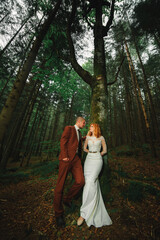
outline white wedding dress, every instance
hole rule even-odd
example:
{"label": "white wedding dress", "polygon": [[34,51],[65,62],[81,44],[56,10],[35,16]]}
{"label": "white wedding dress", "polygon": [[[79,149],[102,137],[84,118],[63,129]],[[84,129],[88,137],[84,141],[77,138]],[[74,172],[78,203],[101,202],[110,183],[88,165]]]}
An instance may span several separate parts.
{"label": "white wedding dress", "polygon": [[[103,151],[105,154],[106,150],[105,148],[104,150],[104,145],[105,141],[103,137],[98,138],[91,136],[87,136],[85,146],[89,145],[88,146],[90,151],[87,155],[84,165],[85,187],[84,185],[82,200],[82,205],[80,209],[80,216],[84,218],[86,222],[86,223],[89,227],[92,225],[96,227],[101,227],[105,225],[111,225],[112,221],[108,214],[103,201],[100,188],[98,177],[103,165],[102,157],[100,153],[100,151],[102,144],[102,140],[103,142]],[[95,153],[89,153],[91,152],[97,152]],[[86,150],[84,146],[84,151]]]}

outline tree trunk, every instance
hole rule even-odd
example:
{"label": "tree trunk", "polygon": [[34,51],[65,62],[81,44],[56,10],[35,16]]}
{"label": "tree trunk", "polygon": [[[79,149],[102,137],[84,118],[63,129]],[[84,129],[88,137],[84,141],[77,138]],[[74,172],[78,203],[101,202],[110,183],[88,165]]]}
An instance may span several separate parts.
{"label": "tree trunk", "polygon": [[112,118],[113,119],[112,115],[113,115],[112,111],[112,107],[111,94],[111,88],[110,91],[108,95],[108,111],[109,113],[108,118],[108,122],[107,120],[108,124],[108,126],[107,130],[108,128],[108,133],[110,133],[110,135],[108,137],[109,147],[112,147],[113,145],[113,122]]}
{"label": "tree trunk", "polygon": [[[126,112],[127,130],[126,128],[128,135],[128,141],[129,145],[133,146],[133,138],[134,140],[133,133],[133,126],[132,121],[133,123],[132,115],[132,111],[131,96],[129,87],[128,82],[126,76],[125,70],[123,66],[122,65],[122,70],[124,86],[125,90],[125,106]],[[139,124],[138,125],[139,127]]]}
{"label": "tree trunk", "polygon": [[[35,130],[35,134],[33,138],[33,139],[36,143],[37,139],[37,136],[39,132],[40,127],[42,124],[42,116],[43,115],[39,116],[39,118],[37,126]],[[38,154],[39,144],[37,144],[37,147],[35,149],[35,154],[37,157]]]}
{"label": "tree trunk", "polygon": [[0,58],[3,54],[7,49],[15,38],[21,30],[23,27],[27,22],[30,18],[32,16],[29,16],[24,22],[15,34],[6,45],[3,49],[3,50],[0,51]]}
{"label": "tree trunk", "polygon": [[52,106],[51,113],[51,120],[50,124],[49,131],[48,139],[52,139],[52,135],[53,127],[55,119],[54,112],[55,110]]}
{"label": "tree trunk", "polygon": [[0,23],[3,22],[4,19],[8,16],[10,12],[7,12],[5,16],[1,18],[3,19],[0,20]]}
{"label": "tree trunk", "polygon": [[118,132],[118,128],[117,113],[117,109],[116,94],[116,90],[114,86],[113,91],[113,114],[114,118],[113,131],[114,135],[113,136],[114,141],[113,139],[113,147],[119,146],[118,145],[118,140],[119,136]]}
{"label": "tree trunk", "polygon": [[155,81],[158,89],[159,91],[160,94],[160,85],[158,81],[157,76],[154,76]]}
{"label": "tree trunk", "polygon": [[98,1],[96,5],[96,21],[94,31],[94,48],[95,46],[94,53],[94,73],[95,81],[93,85],[92,84],[92,89],[91,110],[91,122],[95,122],[100,124],[103,135],[106,137],[107,135],[106,131],[107,127],[107,90],[106,69],[105,57],[104,42],[103,38],[102,17],[102,2]]}
{"label": "tree trunk", "polygon": [[60,101],[57,105],[57,108],[55,114],[54,126],[52,132],[52,140],[54,143],[56,139],[57,129],[58,131],[58,126],[60,114],[60,103],[61,105]]}
{"label": "tree trunk", "polygon": [[[87,71],[82,68],[78,63],[76,59],[74,46],[71,35],[71,26],[74,21],[76,10],[77,8],[76,1],[73,1],[73,5],[71,14],[68,21],[67,31],[67,35],[70,53],[70,61],[74,69],[81,78],[92,87],[92,91],[91,110],[91,114],[90,121],[100,124],[101,129],[103,134],[106,139],[107,135],[107,90],[106,69],[105,56],[104,41],[103,37],[107,36],[110,27],[114,16],[114,6],[115,0],[112,1],[110,12],[110,16],[106,25],[107,26],[102,26],[102,10],[104,2],[105,1],[99,0],[94,5],[95,10],[96,14],[96,19],[94,29],[94,77]],[[107,174],[108,172],[108,162],[106,157],[104,157],[104,173],[102,182],[104,181],[107,186],[108,184]],[[104,190],[106,195],[106,187]]]}
{"label": "tree trunk", "polygon": [[29,96],[25,96],[24,98],[28,98],[23,107],[21,110],[20,114],[18,114],[16,118],[15,123],[11,124],[13,125],[11,131],[10,129],[9,137],[6,139],[5,140],[4,145],[2,150],[1,148],[1,161],[5,162],[4,163],[4,166],[6,166],[9,158],[14,150],[15,147],[19,138],[19,134],[20,135],[23,128],[24,120],[26,118],[27,108],[28,108],[31,97],[33,95],[37,82],[33,82],[31,78],[30,81],[30,85],[34,84],[30,93]]}
{"label": "tree trunk", "polygon": [[8,84],[8,83],[12,77],[15,70],[14,68],[11,73],[8,77],[6,82],[1,92],[0,93],[0,99],[1,99]]}
{"label": "tree trunk", "polygon": [[131,65],[131,67],[133,71],[134,75],[133,74],[133,79],[135,84],[136,90],[137,88],[139,98],[140,104],[143,114],[145,121],[145,126],[147,130],[147,134],[149,139],[150,144],[152,153],[154,157],[157,157],[156,149],[155,148],[152,138],[150,130],[150,128],[146,112],[144,105],[144,104],[141,93],[138,82],[135,72],[134,67],[129,51],[128,46],[126,40],[125,42],[126,50],[128,59]]}
{"label": "tree trunk", "polygon": [[140,63],[143,73],[145,88],[146,88],[149,100],[150,107],[151,113],[151,117],[154,127],[155,131],[154,135],[155,134],[159,142],[160,138],[158,123],[155,110],[152,98],[151,93],[147,79],[146,73],[142,61],[139,51],[135,38],[134,37],[134,42],[136,50]]}
{"label": "tree trunk", "polygon": [[139,128],[140,133],[139,134],[141,141],[141,143],[144,143],[145,141],[145,134],[143,126],[143,117],[141,113],[141,107],[138,97],[137,92],[136,88],[137,89],[135,81],[135,76],[134,76],[135,74],[133,70],[134,69],[133,65],[129,51],[128,46],[126,41],[125,44],[127,56],[129,67],[130,72],[131,76],[131,78],[133,86],[134,93],[136,101],[136,103],[138,111],[137,110],[138,116],[138,120],[140,124],[140,130]]}
{"label": "tree trunk", "polygon": [[38,51],[45,36],[50,26],[54,19],[57,12],[62,1],[63,0],[59,0],[56,5],[53,11],[51,11],[48,18],[43,25],[35,41],[34,42],[29,54],[22,68],[18,73],[16,80],[12,89],[4,106],[0,115],[0,145],[1,147],[6,131],[12,117],[13,112],[15,108],[25,85],[25,83],[32,68],[32,66],[38,53]]}
{"label": "tree trunk", "polygon": [[[19,156],[19,152],[21,148],[22,142],[28,126],[31,114],[32,114],[33,106],[33,100],[31,104],[29,104],[30,99],[34,91],[35,91],[36,85],[38,82],[37,80],[34,84],[33,88],[31,91],[30,96],[24,107],[24,108],[22,111],[21,117],[17,120],[18,122],[17,127],[16,125],[13,137],[11,135],[11,140],[9,143],[7,140],[6,145],[6,150],[3,152],[2,157],[1,166],[4,170],[5,169],[10,155],[13,154],[15,160]],[[37,87],[38,87],[38,90],[41,84],[41,82],[40,81]],[[13,152],[14,149],[16,149],[17,150]],[[11,144],[12,148],[10,146]],[[28,110],[27,108],[28,106]]]}
{"label": "tree trunk", "polygon": [[[39,110],[40,104],[39,104],[37,108],[36,113],[34,117],[34,122],[33,120],[32,126],[30,130],[29,136],[27,142],[25,149],[25,154],[23,155],[27,156],[27,161],[26,166],[30,165],[29,164],[29,162],[31,155],[32,151],[30,150],[33,148],[34,138],[35,137],[33,137],[35,133],[34,131],[35,125],[37,118]],[[23,162],[21,162],[20,166],[22,166]]]}

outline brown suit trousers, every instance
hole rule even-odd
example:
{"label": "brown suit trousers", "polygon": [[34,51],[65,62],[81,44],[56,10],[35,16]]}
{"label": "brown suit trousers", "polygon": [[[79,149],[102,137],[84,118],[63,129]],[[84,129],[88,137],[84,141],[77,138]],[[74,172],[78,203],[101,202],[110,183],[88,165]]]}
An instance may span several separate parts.
{"label": "brown suit trousers", "polygon": [[[56,186],[54,193],[54,200],[53,205],[54,203],[55,216],[57,217],[63,214],[64,211],[62,202],[63,192],[65,181],[69,172],[71,172],[73,176],[75,181],[71,188],[67,194],[63,199],[66,202],[70,202],[76,194],[77,194],[84,184],[84,178],[83,171],[80,158],[77,154],[76,152],[78,147],[78,143],[77,134],[74,126],[67,126],[64,131],[62,135],[60,143],[61,149],[61,150],[59,158],[59,171],[58,178]],[[69,161],[65,161],[61,160],[64,158],[69,158]]]}

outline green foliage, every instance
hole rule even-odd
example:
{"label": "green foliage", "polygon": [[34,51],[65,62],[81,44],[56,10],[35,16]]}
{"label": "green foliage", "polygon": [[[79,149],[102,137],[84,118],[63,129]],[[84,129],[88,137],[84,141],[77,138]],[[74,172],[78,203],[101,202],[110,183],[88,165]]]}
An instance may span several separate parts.
{"label": "green foliage", "polygon": [[124,198],[129,200],[130,201],[135,201],[133,202],[141,201],[144,197],[144,188],[142,184],[138,182],[130,182],[129,186],[128,187],[123,189],[122,194],[122,195]]}
{"label": "green foliage", "polygon": [[29,174],[24,172],[14,172],[16,173],[10,172],[9,171],[5,173],[1,173],[0,176],[0,183],[4,184],[19,183],[17,182],[28,180],[29,176]]}
{"label": "green foliage", "polygon": [[57,141],[53,143],[53,141],[51,140],[47,140],[49,141],[41,141],[40,143],[42,146],[42,152],[47,153],[51,153],[56,152],[57,153],[60,149],[60,143],[61,142]]}
{"label": "green foliage", "polygon": [[39,176],[44,179],[48,178],[51,174],[54,174],[52,173],[58,169],[59,160],[55,161],[43,162],[41,166],[40,164],[37,168],[35,166],[33,170],[31,170],[30,174],[35,176]]}
{"label": "green foliage", "polygon": [[131,156],[135,155],[135,153],[134,149],[127,145],[126,146],[122,146],[122,147],[117,149],[116,151],[116,155],[119,156]]}
{"label": "green foliage", "polygon": [[110,186],[111,176],[111,170],[109,166],[109,164],[105,164],[104,162],[103,167],[99,176],[100,180],[100,184],[102,193],[104,199],[107,199],[108,202],[109,199],[109,194],[111,190],[111,184]]}
{"label": "green foliage", "polygon": [[155,196],[157,199],[157,201],[160,197],[160,191],[158,190],[153,186],[139,182],[131,181],[130,182],[129,186],[125,187],[122,191],[121,193],[124,198],[129,200],[130,201],[136,202],[141,201],[149,194]]}
{"label": "green foliage", "polygon": [[118,166],[118,170],[115,170],[118,174],[120,177],[124,177],[124,178],[128,177],[128,174],[122,170],[124,169],[122,167],[119,163]]}
{"label": "green foliage", "polygon": [[147,33],[151,33],[152,34],[156,33],[160,34],[160,24],[159,26],[160,18],[160,13],[159,15],[160,9],[160,3],[159,1],[151,0],[144,0],[146,1],[142,1],[137,4],[134,10],[135,11],[135,15],[134,16],[136,20],[137,28],[141,29]]}
{"label": "green foliage", "polygon": [[143,154],[144,152],[146,154],[151,152],[150,146],[148,144],[143,144],[142,147]]}

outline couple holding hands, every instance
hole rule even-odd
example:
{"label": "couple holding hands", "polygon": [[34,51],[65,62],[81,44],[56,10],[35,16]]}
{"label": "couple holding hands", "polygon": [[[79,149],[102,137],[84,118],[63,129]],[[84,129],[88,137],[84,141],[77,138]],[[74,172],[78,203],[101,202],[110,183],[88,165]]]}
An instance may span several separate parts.
{"label": "couple holding hands", "polygon": [[[111,225],[112,221],[109,216],[105,207],[102,197],[99,183],[98,178],[100,172],[102,168],[103,163],[102,156],[107,152],[107,148],[104,137],[101,134],[100,128],[98,124],[94,123],[90,124],[90,129],[85,140],[84,147],[84,151],[88,153],[84,163],[84,174],[81,163],[82,142],[83,138],[82,139],[80,131],[85,125],[85,119],[81,117],[78,117],[74,126],[66,126],[62,135],[60,142],[60,147],[61,149],[59,157],[59,171],[58,178],[56,186],[54,193],[54,208],[56,220],[57,227],[65,227],[64,213],[63,204],[71,208],[71,201],[83,186],[84,184],[82,200],[82,205],[80,209],[80,216],[77,221],[77,225],[81,226],[85,221],[89,228],[92,225],[96,227],[101,227],[107,225]],[[63,191],[65,182],[68,172],[71,172],[74,178],[74,183],[69,191],[67,195],[63,196]]]}

